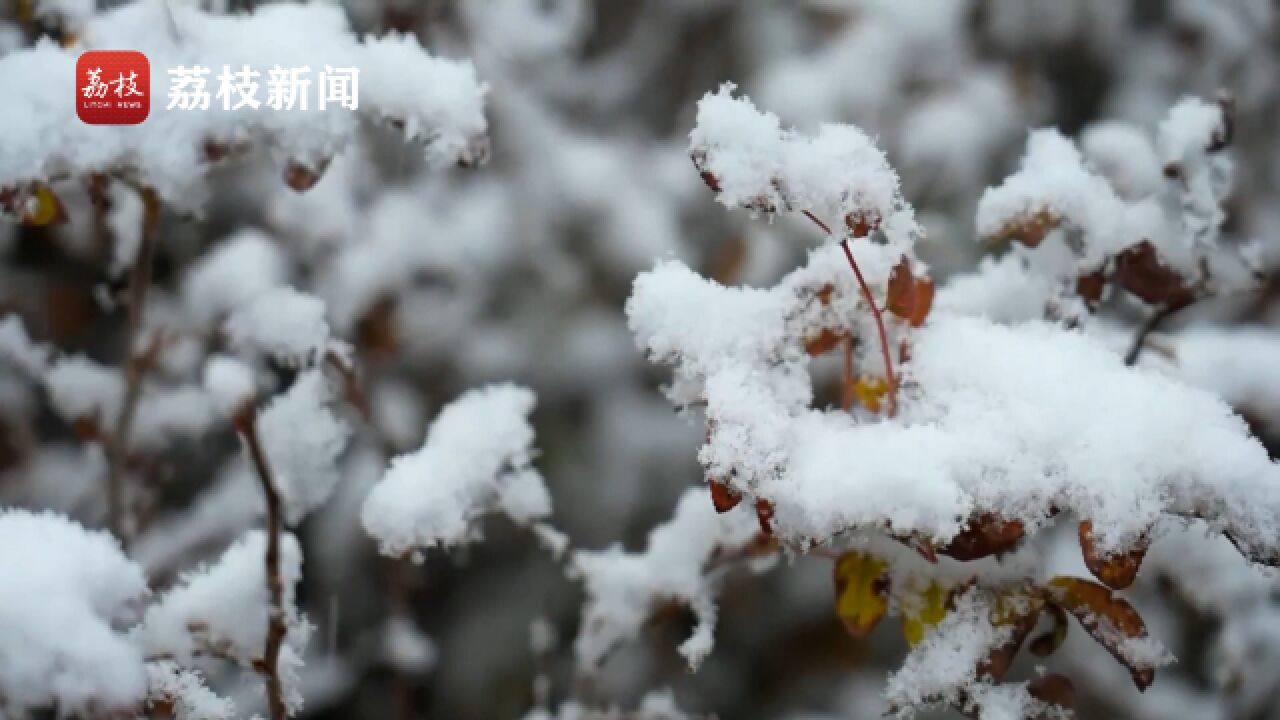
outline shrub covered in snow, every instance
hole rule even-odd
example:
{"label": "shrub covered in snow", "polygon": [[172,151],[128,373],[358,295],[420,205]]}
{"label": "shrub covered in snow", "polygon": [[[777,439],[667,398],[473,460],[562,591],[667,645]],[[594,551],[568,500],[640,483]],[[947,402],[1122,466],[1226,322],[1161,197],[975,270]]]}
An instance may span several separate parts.
{"label": "shrub covered in snow", "polygon": [[[271,2],[267,0],[16,0],[0,10],[0,422],[0,717],[207,719],[521,717],[533,720],[906,717],[937,711],[986,720],[1082,717],[1280,719],[1280,378],[1280,186],[1274,169],[1278,11],[1259,0],[1015,0],[593,3],[581,0]],[[71,90],[82,51],[138,49],[151,61],[151,116],[136,127],[81,124]],[[256,69],[261,99],[280,92],[281,73],[304,66],[313,72],[358,71],[358,96],[301,107],[248,103],[224,82]]]}

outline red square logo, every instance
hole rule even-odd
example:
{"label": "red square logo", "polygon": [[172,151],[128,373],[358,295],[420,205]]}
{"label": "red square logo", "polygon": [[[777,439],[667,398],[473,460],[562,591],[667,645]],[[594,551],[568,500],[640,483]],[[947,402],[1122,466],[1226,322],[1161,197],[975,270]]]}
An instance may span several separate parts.
{"label": "red square logo", "polygon": [[150,105],[150,73],[149,62],[143,53],[135,51],[88,51],[79,56],[76,72],[76,107],[78,117],[87,124],[104,125],[140,124],[148,117]]}

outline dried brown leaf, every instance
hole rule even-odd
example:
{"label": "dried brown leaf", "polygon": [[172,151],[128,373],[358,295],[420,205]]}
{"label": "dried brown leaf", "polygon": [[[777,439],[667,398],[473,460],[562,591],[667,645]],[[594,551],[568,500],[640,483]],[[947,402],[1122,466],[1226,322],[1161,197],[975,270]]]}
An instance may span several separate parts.
{"label": "dried brown leaf", "polygon": [[1078,525],[1078,536],[1085,564],[1097,579],[1113,589],[1123,589],[1129,587],[1135,579],[1149,546],[1149,541],[1145,533],[1129,552],[1106,555],[1099,553],[1093,537],[1091,520],[1085,520]]}
{"label": "dried brown leaf", "polygon": [[1025,535],[1025,528],[1020,520],[1005,520],[992,513],[983,513],[972,518],[964,529],[944,546],[938,549],[940,553],[961,561],[970,561],[1009,551],[1015,548]]}
{"label": "dried brown leaf", "polygon": [[1046,209],[1040,210],[1012,219],[1004,225],[994,234],[985,239],[990,244],[1002,244],[1016,240],[1028,247],[1036,247],[1040,244],[1050,231],[1057,227],[1061,221],[1061,217]]}
{"label": "dried brown leaf", "polygon": [[914,328],[922,325],[931,308],[934,295],[934,284],[928,277],[917,278],[912,273],[909,259],[904,254],[891,272],[888,282],[886,302],[889,311],[905,320]]}
{"label": "dried brown leaf", "polygon": [[1053,601],[1076,618],[1083,628],[1129,670],[1135,684],[1140,690],[1144,690],[1154,681],[1154,668],[1134,661],[1124,646],[1125,641],[1147,638],[1147,633],[1144,622],[1136,610],[1124,599],[1113,595],[1111,590],[1100,584],[1080,578],[1059,576],[1048,582],[1048,590]]}
{"label": "dried brown leaf", "polygon": [[1195,300],[1195,291],[1177,271],[1162,262],[1154,246],[1147,240],[1126,249],[1116,257],[1116,281],[1127,291],[1149,303],[1175,309],[1183,307]]}
{"label": "dried brown leaf", "polygon": [[1069,712],[1073,711],[1075,706],[1075,691],[1072,683],[1066,676],[1051,673],[1036,678],[1030,681],[1027,686],[1028,693],[1033,697],[1048,705],[1057,707]]}
{"label": "dried brown leaf", "polygon": [[730,511],[740,503],[742,499],[742,495],[729,487],[728,484],[717,480],[711,480],[709,483],[710,493],[715,510],[719,513],[724,513]]}

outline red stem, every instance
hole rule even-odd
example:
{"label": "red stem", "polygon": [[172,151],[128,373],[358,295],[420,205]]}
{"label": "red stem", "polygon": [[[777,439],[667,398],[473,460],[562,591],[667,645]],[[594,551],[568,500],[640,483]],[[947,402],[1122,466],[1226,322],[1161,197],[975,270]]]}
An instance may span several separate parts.
{"label": "red stem", "polygon": [[[859,284],[863,297],[872,311],[877,329],[888,385],[888,414],[891,418],[896,414],[897,404],[896,400],[897,384],[892,363],[890,350],[882,314],[854,258],[846,238],[840,241],[841,248]],[[833,235],[829,226],[814,215],[811,211],[806,210],[802,213],[829,236]]]}

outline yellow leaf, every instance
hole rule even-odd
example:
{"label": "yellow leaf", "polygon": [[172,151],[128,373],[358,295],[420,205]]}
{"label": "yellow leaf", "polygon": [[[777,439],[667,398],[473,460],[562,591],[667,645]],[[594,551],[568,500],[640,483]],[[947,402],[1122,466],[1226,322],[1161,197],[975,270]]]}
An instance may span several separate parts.
{"label": "yellow leaf", "polygon": [[889,583],[888,566],[884,560],[856,551],[850,551],[843,554],[837,559],[834,570],[836,590],[836,613],[852,636],[861,637],[868,635],[887,612]]}
{"label": "yellow leaf", "polygon": [[888,384],[884,379],[877,376],[864,375],[853,385],[853,392],[863,406],[872,412],[880,412],[882,401],[888,392]]}
{"label": "yellow leaf", "polygon": [[60,202],[57,197],[49,187],[44,185],[37,185],[26,200],[22,220],[25,224],[33,226],[45,226],[60,221],[65,216]]}
{"label": "yellow leaf", "polygon": [[915,595],[913,607],[903,609],[903,634],[909,646],[914,647],[922,640],[926,630],[942,621],[946,615],[947,592],[936,581],[930,583],[928,587]]}

